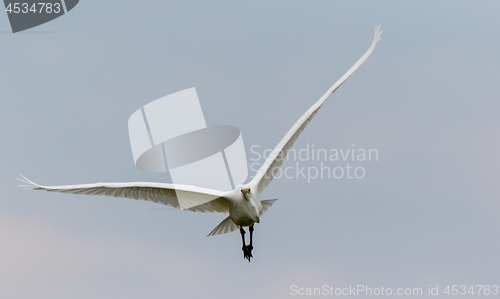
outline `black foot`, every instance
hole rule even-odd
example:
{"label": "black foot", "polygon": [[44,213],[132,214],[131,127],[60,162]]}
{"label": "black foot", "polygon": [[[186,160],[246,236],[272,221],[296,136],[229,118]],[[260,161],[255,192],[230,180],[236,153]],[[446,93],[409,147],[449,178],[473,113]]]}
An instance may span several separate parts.
{"label": "black foot", "polygon": [[253,256],[252,257],[252,252],[253,246],[249,245],[245,245],[247,246],[243,246],[242,249],[244,254],[244,258],[249,260],[248,261],[250,262],[250,260]]}

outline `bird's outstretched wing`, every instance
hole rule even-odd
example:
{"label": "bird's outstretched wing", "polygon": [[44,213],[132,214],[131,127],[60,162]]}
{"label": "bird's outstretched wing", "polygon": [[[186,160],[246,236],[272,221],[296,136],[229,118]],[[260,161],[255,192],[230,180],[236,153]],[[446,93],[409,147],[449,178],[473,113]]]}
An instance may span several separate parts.
{"label": "bird's outstretched wing", "polygon": [[23,179],[18,179],[27,185],[21,185],[19,186],[37,190],[42,190],[65,193],[92,195],[101,195],[135,199],[148,201],[186,210],[197,212],[210,212],[229,213],[229,207],[227,202],[224,198],[225,192],[186,185],[177,185],[162,183],[136,182],[124,183],[105,183],[85,184],[61,186],[43,186],[35,183],[21,175]]}
{"label": "bird's outstretched wing", "polygon": [[377,42],[380,38],[382,31],[380,31],[380,25],[376,26],[373,42],[367,51],[342,77],[311,107],[305,113],[292,127],[271,153],[259,170],[256,175],[250,183],[250,185],[256,186],[258,194],[262,193],[272,180],[274,176],[282,164],[288,152],[298,137],[301,133],[332,93],[346,81],[349,76],[353,74],[356,69],[363,64],[373,51]]}

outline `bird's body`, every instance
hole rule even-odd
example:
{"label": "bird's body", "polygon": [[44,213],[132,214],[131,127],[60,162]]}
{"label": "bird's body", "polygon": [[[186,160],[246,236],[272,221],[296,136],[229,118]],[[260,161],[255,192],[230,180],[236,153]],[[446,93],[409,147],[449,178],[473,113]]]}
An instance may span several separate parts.
{"label": "bird's body", "polygon": [[[239,228],[242,237],[244,257],[250,261],[252,248],[252,236],[254,223],[259,223],[262,215],[276,200],[260,200],[259,196],[273,179],[295,141],[333,92],[344,83],[351,74],[370,56],[382,32],[379,24],[376,28],[374,39],[368,51],[309,109],[303,114],[282,139],[268,157],[252,180],[247,184],[238,186],[233,190],[227,192],[187,185],[178,185],[159,183],[136,182],[126,183],[103,183],[61,186],[43,186],[35,183],[24,177],[20,180],[27,184],[22,186],[34,189],[66,193],[122,197],[149,201],[185,210],[197,212],[217,212],[229,215],[207,236],[218,235],[234,231]],[[245,245],[244,227],[249,227],[250,235],[250,245]]]}
{"label": "bird's body", "polygon": [[260,222],[260,217],[262,210],[262,204],[258,196],[251,192],[245,194],[237,191],[245,188],[239,187],[241,188],[235,188],[236,192],[232,192],[226,197],[228,201],[229,205],[229,218],[238,226],[242,226],[247,227]]}

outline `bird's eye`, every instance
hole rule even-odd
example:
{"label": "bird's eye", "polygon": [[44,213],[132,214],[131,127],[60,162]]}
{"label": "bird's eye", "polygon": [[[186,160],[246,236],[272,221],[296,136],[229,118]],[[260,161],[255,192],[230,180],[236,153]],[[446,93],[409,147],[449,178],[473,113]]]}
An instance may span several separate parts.
{"label": "bird's eye", "polygon": [[248,189],[248,193],[250,193],[251,189],[249,187]]}

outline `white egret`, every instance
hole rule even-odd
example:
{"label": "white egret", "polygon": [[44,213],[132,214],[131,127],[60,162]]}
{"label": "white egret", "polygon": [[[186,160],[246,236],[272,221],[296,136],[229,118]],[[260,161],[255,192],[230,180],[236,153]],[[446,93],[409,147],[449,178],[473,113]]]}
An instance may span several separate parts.
{"label": "white egret", "polygon": [[[278,144],[268,157],[255,176],[249,183],[237,186],[234,190],[226,192],[187,185],[182,185],[162,183],[135,182],[125,183],[104,183],[58,186],[43,186],[35,183],[23,176],[20,180],[29,185],[19,185],[37,190],[54,191],[64,193],[95,195],[103,195],[149,201],[186,210],[197,212],[217,212],[229,215],[207,236],[223,234],[239,229],[242,237],[244,258],[250,260],[252,256],[252,236],[254,228],[254,223],[259,223],[261,215],[277,200],[260,200],[259,196],[269,184],[282,164],[288,152],[298,137],[325,102],[336,89],[341,86],[356,69],[363,64],[373,51],[382,32],[378,24],[375,31],[373,42],[365,54],[311,107],[302,115]],[[250,237],[249,245],[245,244],[245,232],[243,227],[249,227]]]}

